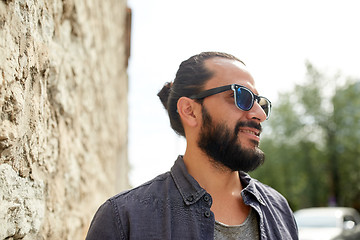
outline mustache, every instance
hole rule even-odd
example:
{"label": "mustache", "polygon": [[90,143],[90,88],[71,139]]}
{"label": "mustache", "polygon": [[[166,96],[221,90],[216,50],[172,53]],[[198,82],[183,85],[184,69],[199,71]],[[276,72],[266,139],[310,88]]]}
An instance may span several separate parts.
{"label": "mustache", "polygon": [[235,133],[237,137],[239,131],[241,127],[249,127],[254,128],[260,131],[260,133],[262,132],[262,128],[261,124],[254,121],[241,121],[237,122],[237,123],[235,127]]}

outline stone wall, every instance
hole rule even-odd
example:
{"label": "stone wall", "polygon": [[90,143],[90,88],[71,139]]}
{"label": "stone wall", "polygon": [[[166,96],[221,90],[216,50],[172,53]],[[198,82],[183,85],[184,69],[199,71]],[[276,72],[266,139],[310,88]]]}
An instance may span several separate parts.
{"label": "stone wall", "polygon": [[126,0],[0,0],[0,239],[84,239],[91,220],[98,206],[109,197],[119,191],[128,187],[127,140],[127,61]]}

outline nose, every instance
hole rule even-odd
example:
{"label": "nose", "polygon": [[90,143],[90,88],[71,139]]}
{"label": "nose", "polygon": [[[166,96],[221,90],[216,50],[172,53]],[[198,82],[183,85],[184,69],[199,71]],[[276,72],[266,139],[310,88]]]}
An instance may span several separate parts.
{"label": "nose", "polygon": [[262,107],[261,107],[257,101],[255,101],[253,106],[248,112],[248,118],[254,120],[259,120],[257,121],[261,122],[265,121],[267,117],[265,112]]}

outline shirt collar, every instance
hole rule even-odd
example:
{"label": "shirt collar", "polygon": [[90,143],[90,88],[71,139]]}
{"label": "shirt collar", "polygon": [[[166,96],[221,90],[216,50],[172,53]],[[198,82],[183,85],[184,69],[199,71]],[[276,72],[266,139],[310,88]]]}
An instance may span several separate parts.
{"label": "shirt collar", "polygon": [[[171,174],[178,189],[186,205],[190,205],[198,201],[206,192],[192,176],[188,172],[186,168],[185,164],[183,160],[183,156],[180,155],[175,162],[175,163],[171,169]],[[261,195],[256,186],[258,184],[256,180],[251,178],[247,173],[240,171],[239,174],[240,180],[243,186],[242,196],[245,204],[249,205],[254,197],[261,205],[266,205]]]}
{"label": "shirt collar", "polygon": [[171,174],[178,189],[186,205],[190,205],[198,201],[206,192],[198,183],[188,172],[187,170],[182,156],[179,156],[175,162],[174,166],[171,169]]}
{"label": "shirt collar", "polygon": [[[241,184],[242,182],[243,187],[242,196],[245,204],[249,205],[251,200],[254,196],[259,203],[263,205],[266,205],[261,194],[258,189],[257,185],[259,184],[258,181],[250,177],[247,173],[240,171],[239,173]],[[248,195],[252,195],[253,197],[252,197]]]}

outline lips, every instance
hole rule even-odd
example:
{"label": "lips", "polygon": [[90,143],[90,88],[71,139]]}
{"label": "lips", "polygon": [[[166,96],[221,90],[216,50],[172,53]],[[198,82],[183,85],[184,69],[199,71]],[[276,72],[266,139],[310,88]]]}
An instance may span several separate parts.
{"label": "lips", "polygon": [[256,136],[259,137],[260,135],[260,131],[255,129],[241,129],[238,131],[245,133],[251,134]]}
{"label": "lips", "polygon": [[247,134],[254,136],[259,137],[261,132],[262,132],[262,128],[261,124],[254,121],[240,121],[236,124],[235,129],[235,134],[237,135],[240,131]]}
{"label": "lips", "polygon": [[250,128],[240,128],[239,131],[239,135],[241,135],[241,137],[240,138],[244,140],[245,139],[247,139],[251,141],[252,143],[251,145],[255,144],[255,146],[258,146],[260,142],[260,133],[262,132],[256,129]]}

